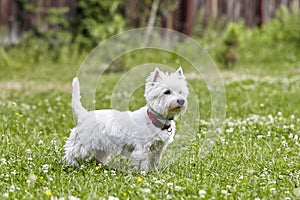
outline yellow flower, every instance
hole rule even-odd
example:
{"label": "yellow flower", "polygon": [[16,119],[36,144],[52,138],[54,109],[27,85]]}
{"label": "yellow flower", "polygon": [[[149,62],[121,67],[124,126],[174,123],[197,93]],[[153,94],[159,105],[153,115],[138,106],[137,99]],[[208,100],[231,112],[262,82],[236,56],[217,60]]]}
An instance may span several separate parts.
{"label": "yellow flower", "polygon": [[260,103],[260,107],[264,107],[265,105],[262,103]]}
{"label": "yellow flower", "polygon": [[143,178],[139,177],[138,176],[137,182],[140,183],[143,181]]}
{"label": "yellow flower", "polygon": [[127,193],[125,192],[123,192],[123,196],[126,197]]}
{"label": "yellow flower", "polygon": [[98,171],[100,168],[99,166],[96,166],[95,169],[96,170]]}
{"label": "yellow flower", "polygon": [[50,190],[45,190],[44,193],[48,196],[50,196],[52,194]]}
{"label": "yellow flower", "polygon": [[16,102],[12,102],[12,103],[15,107],[17,104]]}

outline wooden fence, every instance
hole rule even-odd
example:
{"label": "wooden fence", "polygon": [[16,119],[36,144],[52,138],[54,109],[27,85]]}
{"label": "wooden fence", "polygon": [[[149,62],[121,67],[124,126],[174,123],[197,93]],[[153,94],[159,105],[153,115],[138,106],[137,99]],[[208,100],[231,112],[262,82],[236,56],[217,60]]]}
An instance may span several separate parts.
{"label": "wooden fence", "polygon": [[[201,23],[204,31],[212,20],[217,20],[233,21],[244,20],[247,26],[259,26],[274,17],[276,11],[280,5],[285,5],[289,7],[292,5],[300,9],[300,0],[178,0],[177,3],[179,5],[169,12],[163,14],[159,12],[157,18],[160,19],[160,26],[170,28],[191,36],[195,23]],[[64,15],[67,21],[76,18],[77,4],[77,0],[0,0],[0,43],[10,44],[18,42],[22,37],[23,33],[29,30],[44,30],[56,28],[60,27],[45,23],[38,23],[44,18],[48,16],[51,8],[69,8]],[[143,15],[143,9],[151,9],[151,4],[150,6],[142,0],[125,0],[124,16],[132,27],[136,27],[144,25],[140,23],[139,14]],[[35,7],[28,7],[24,8],[24,1],[31,3]],[[201,22],[199,22],[199,14],[202,14]],[[160,0],[162,6],[164,0]]]}

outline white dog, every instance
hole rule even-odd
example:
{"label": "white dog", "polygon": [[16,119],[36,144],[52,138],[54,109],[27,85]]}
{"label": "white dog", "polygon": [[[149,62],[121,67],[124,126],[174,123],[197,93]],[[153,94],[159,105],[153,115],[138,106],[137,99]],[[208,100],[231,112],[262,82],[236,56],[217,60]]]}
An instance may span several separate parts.
{"label": "white dog", "polygon": [[80,90],[78,78],[73,79],[72,107],[77,120],[77,126],[71,130],[70,138],[69,136],[64,147],[65,153],[64,159],[68,165],[78,165],[78,161],[94,156],[98,162],[105,163],[109,160],[111,154],[116,155],[124,155],[131,158],[135,169],[147,171],[151,168],[158,166],[163,152],[166,148],[168,144],[172,142],[175,132],[175,126],[174,119],[185,111],[187,107],[188,88],[181,66],[175,73],[165,73],[156,68],[146,80],[145,91],[145,95],[147,105],[133,112],[129,111],[123,112],[111,109],[102,110],[88,111],[83,107],[80,101]]}

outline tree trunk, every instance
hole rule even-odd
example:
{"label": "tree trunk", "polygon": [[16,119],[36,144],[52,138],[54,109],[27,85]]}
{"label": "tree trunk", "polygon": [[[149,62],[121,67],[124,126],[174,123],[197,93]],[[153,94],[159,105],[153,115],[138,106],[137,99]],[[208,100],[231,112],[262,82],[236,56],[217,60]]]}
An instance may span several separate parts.
{"label": "tree trunk", "polygon": [[158,8],[160,0],[154,0],[152,4],[151,12],[150,15],[147,25],[148,29],[147,27],[145,34],[144,43],[146,45],[148,43],[149,37],[151,33],[152,29],[149,27],[153,27],[155,22],[156,16],[156,15]]}

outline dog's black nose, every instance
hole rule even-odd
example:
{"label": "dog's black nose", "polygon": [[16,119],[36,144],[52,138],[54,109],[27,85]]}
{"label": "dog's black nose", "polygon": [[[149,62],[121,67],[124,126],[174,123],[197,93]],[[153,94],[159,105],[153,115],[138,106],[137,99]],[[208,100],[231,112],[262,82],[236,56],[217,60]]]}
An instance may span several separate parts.
{"label": "dog's black nose", "polygon": [[184,99],[178,99],[177,102],[180,106],[184,105],[185,101]]}

